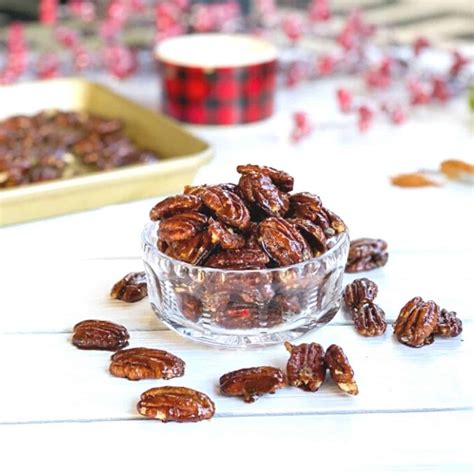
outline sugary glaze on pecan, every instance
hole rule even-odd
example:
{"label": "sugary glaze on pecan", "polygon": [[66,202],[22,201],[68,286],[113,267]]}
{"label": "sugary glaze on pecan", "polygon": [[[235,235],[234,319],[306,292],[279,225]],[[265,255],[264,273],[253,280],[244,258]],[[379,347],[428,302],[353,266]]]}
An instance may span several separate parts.
{"label": "sugary glaze on pecan", "polygon": [[73,329],[72,343],[77,347],[81,349],[102,350],[106,350],[115,351],[128,345],[129,335],[127,329],[123,326],[112,322],[100,320],[86,320],[76,324]]}
{"label": "sugary glaze on pecan", "polygon": [[294,179],[289,175],[286,172],[278,170],[274,168],[266,166],[252,165],[241,165],[237,167],[237,172],[241,174],[247,174],[252,173],[261,174],[269,177],[274,184],[283,192],[289,192],[293,190],[294,183]]}
{"label": "sugary glaze on pecan", "polygon": [[385,320],[385,312],[377,305],[371,301],[365,301],[351,309],[355,327],[358,333],[367,337],[378,336],[384,334],[387,328],[387,324]]}
{"label": "sugary glaze on pecan", "polygon": [[202,202],[199,196],[191,194],[179,194],[181,195],[172,196],[165,199],[156,204],[150,211],[150,220],[155,221],[184,212],[191,211],[199,211],[202,206]]}
{"label": "sugary glaze on pecan", "polygon": [[111,292],[111,297],[120,300],[127,302],[136,302],[141,300],[146,297],[148,293],[145,272],[133,272],[126,275],[113,286]]}
{"label": "sugary glaze on pecan", "polygon": [[355,307],[365,302],[369,302],[373,301],[376,297],[378,293],[378,288],[376,283],[366,278],[354,280],[346,286],[343,295],[345,303],[349,308]]}
{"label": "sugary glaze on pecan", "polygon": [[384,266],[388,260],[387,243],[381,239],[363,238],[351,241],[348,258],[345,271],[349,273],[367,271]]}
{"label": "sugary glaze on pecan", "polygon": [[359,392],[357,384],[354,378],[354,372],[342,348],[337,345],[333,344],[327,348],[325,356],[325,361],[330,373],[331,377],[341,390],[351,395],[357,395]]}
{"label": "sugary glaze on pecan", "polygon": [[230,227],[216,220],[211,218],[209,222],[208,231],[211,237],[211,242],[215,245],[220,245],[221,248],[225,250],[231,250],[240,249],[245,247],[246,241],[245,237],[234,230]]}
{"label": "sugary glaze on pecan", "polygon": [[462,325],[462,321],[457,317],[457,313],[453,311],[449,311],[443,308],[440,312],[437,324],[434,330],[434,334],[438,336],[451,337],[456,337],[462,333],[463,326]]}

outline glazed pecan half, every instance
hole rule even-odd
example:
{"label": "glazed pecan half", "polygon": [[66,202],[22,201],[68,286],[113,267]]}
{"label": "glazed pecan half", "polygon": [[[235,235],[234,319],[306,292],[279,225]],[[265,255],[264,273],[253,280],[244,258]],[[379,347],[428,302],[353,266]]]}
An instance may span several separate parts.
{"label": "glazed pecan half", "polygon": [[194,236],[206,226],[208,219],[206,215],[193,211],[177,214],[161,221],[159,229],[159,238],[169,243],[177,241],[187,240]]}
{"label": "glazed pecan half", "polygon": [[229,250],[217,252],[210,256],[205,263],[206,266],[214,268],[218,268],[239,270],[260,269],[265,268],[265,265],[269,262],[269,258],[263,250],[254,249],[238,249],[234,250]]}
{"label": "glazed pecan half", "polygon": [[384,311],[377,305],[371,301],[366,301],[351,309],[353,319],[356,330],[360,334],[367,337],[382,335],[386,331],[387,325]]}
{"label": "glazed pecan half", "polygon": [[150,211],[150,218],[152,221],[156,221],[166,217],[170,217],[176,214],[189,211],[199,211],[202,206],[201,197],[190,194],[179,194],[181,195],[172,196],[165,199],[156,204]]}
{"label": "glazed pecan half", "polygon": [[293,345],[287,341],[284,344],[286,349],[291,353],[290,357],[287,363],[287,375],[289,385],[296,386],[306,391],[310,391],[314,392],[318,390],[325,380],[326,374],[325,352],[321,345],[314,343]]}
{"label": "glazed pecan half", "polygon": [[411,347],[418,348],[432,343],[434,339],[433,333],[438,323],[440,310],[437,304],[432,301],[423,301],[421,297],[416,297],[412,299],[402,308],[394,326],[394,332],[399,342]]}
{"label": "glazed pecan half", "polygon": [[210,186],[203,191],[201,196],[202,200],[207,207],[215,213],[215,214],[220,220],[229,225],[243,230],[248,228],[250,224],[250,215],[248,210],[241,198],[236,194],[225,189],[220,186]]}
{"label": "glazed pecan half", "polygon": [[198,321],[202,313],[202,301],[198,298],[188,293],[184,292],[177,292],[176,297],[177,297],[178,305],[180,309],[182,314],[188,319],[195,322]]}
{"label": "glazed pecan half", "polygon": [[196,422],[212,418],[215,412],[215,406],[212,400],[205,394],[190,388],[184,387],[178,387],[167,386],[163,387],[153,388],[143,392],[137,405],[137,409],[140,414],[148,418],[158,419],[163,422]]}
{"label": "glazed pecan half", "polygon": [[167,247],[165,253],[171,257],[191,264],[198,265],[204,261],[211,253],[214,247],[211,241],[211,238],[207,230],[202,230],[192,237],[190,239],[174,242]]}
{"label": "glazed pecan half", "polygon": [[237,233],[231,228],[222,223],[211,218],[209,222],[208,231],[211,237],[212,244],[219,245],[224,249],[239,249],[244,247],[246,243],[245,237]]}
{"label": "glazed pecan half", "polygon": [[384,240],[380,239],[363,238],[352,241],[351,240],[348,258],[345,271],[349,273],[368,271],[385,265],[388,259],[387,244]]}
{"label": "glazed pecan half", "polygon": [[129,335],[127,329],[123,326],[112,322],[99,320],[85,320],[76,324],[73,329],[72,343],[77,347],[81,349],[96,350],[106,350],[115,351],[128,345]]}
{"label": "glazed pecan half", "polygon": [[242,175],[239,181],[239,187],[244,197],[247,202],[256,206],[269,216],[284,216],[288,210],[289,206],[289,198],[287,194],[282,192],[275,186],[270,178],[262,174],[251,173]]}
{"label": "glazed pecan half", "polygon": [[184,361],[169,352],[163,350],[144,348],[140,347],[121,350],[112,355],[109,369],[111,374],[117,377],[126,378],[130,380],[153,379],[169,379],[182,376],[184,373],[185,365]]}
{"label": "glazed pecan half", "polygon": [[374,300],[378,293],[378,288],[376,283],[366,278],[354,280],[346,286],[343,294],[345,302],[349,309],[357,306],[365,302],[370,302]]}
{"label": "glazed pecan half", "polygon": [[344,352],[340,346],[333,344],[327,348],[325,356],[325,361],[331,375],[331,377],[341,390],[351,395],[357,395],[359,392],[357,384],[354,378],[354,372]]}
{"label": "glazed pecan half", "polygon": [[318,226],[311,221],[307,219],[299,218],[294,218],[292,219],[288,219],[288,221],[295,225],[298,230],[309,244],[315,256],[319,256],[327,250],[326,236],[322,228]]}
{"label": "glazed pecan half", "polygon": [[126,275],[113,286],[111,292],[111,297],[120,300],[127,302],[136,302],[141,300],[147,296],[147,286],[145,272],[133,272]]}
{"label": "glazed pecan half", "polygon": [[241,174],[245,174],[254,173],[262,174],[269,177],[274,184],[283,192],[289,192],[293,190],[294,182],[294,178],[285,172],[276,169],[271,167],[266,166],[252,165],[241,165],[237,167],[237,172]]}
{"label": "glazed pecan half", "polygon": [[462,321],[457,317],[457,313],[453,311],[450,312],[445,309],[442,309],[439,315],[438,322],[434,330],[434,334],[439,336],[452,337],[456,337],[462,333],[463,326],[462,325]]}
{"label": "glazed pecan half", "polygon": [[219,381],[222,394],[230,396],[239,396],[243,397],[245,402],[249,403],[254,401],[263,394],[272,393],[286,385],[286,378],[281,370],[273,367],[262,366],[258,367],[241,369],[224,374]]}
{"label": "glazed pecan half", "polygon": [[282,218],[276,217],[271,217],[262,221],[258,226],[259,241],[263,248],[270,257],[282,266],[285,266],[301,262],[312,258],[312,254],[308,244],[299,232],[294,225]]}

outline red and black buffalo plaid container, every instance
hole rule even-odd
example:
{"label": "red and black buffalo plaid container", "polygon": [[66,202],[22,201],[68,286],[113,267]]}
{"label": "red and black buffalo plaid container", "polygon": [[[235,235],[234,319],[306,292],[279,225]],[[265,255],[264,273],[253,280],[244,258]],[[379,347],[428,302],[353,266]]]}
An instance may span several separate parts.
{"label": "red and black buffalo plaid container", "polygon": [[277,52],[275,47],[262,39],[244,35],[206,34],[196,34],[171,38],[158,45],[157,56],[160,67],[162,82],[162,107],[165,113],[181,121],[197,124],[215,124],[220,125],[255,122],[271,116],[273,112],[277,62]]}

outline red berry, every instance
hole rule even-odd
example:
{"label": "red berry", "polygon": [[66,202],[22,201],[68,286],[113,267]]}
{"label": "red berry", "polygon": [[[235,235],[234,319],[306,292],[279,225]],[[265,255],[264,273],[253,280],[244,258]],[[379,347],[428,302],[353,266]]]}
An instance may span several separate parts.
{"label": "red berry", "polygon": [[461,71],[469,62],[469,60],[458,51],[457,50],[452,52],[452,64],[449,72],[451,76],[457,76]]}
{"label": "red berry", "polygon": [[372,110],[368,106],[362,105],[363,106],[359,106],[357,111],[358,113],[358,125],[359,131],[363,133],[367,131],[369,129],[373,122],[374,114]]}
{"label": "red berry", "polygon": [[309,6],[309,15],[310,19],[314,22],[321,22],[328,21],[331,17],[331,11],[329,5],[328,0],[312,0]]}
{"label": "red berry", "polygon": [[333,56],[329,55],[321,55],[317,60],[316,68],[318,73],[322,76],[326,76],[331,74],[335,71],[334,70],[336,64],[336,60]]}
{"label": "red berry", "polygon": [[431,94],[432,98],[436,99],[442,102],[446,102],[449,99],[450,95],[446,81],[440,78],[436,77],[432,79],[432,90]]}
{"label": "red berry", "polygon": [[295,42],[299,41],[303,34],[303,23],[301,17],[297,15],[287,15],[283,20],[282,27],[285,34],[290,41]]}
{"label": "red berry", "polygon": [[420,36],[415,39],[412,46],[415,56],[419,56],[419,55],[422,51],[430,46],[430,42],[429,41],[426,37]]}
{"label": "red berry", "polygon": [[427,86],[423,85],[417,80],[409,80],[407,86],[410,96],[410,102],[412,106],[421,105],[429,103],[431,100],[431,94]]}
{"label": "red berry", "polygon": [[352,99],[353,101],[352,95],[347,89],[341,88],[336,91],[338,104],[341,112],[344,113],[348,113],[351,111],[352,107]]}

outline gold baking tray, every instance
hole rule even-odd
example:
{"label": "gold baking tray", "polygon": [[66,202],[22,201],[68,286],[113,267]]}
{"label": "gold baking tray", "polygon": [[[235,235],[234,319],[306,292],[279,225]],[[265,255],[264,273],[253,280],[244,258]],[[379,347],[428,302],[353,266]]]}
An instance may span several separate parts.
{"label": "gold baking tray", "polygon": [[179,191],[187,184],[191,183],[198,169],[213,157],[213,149],[206,142],[192,135],[172,120],[139,105],[98,84],[80,79],[54,79],[49,81],[32,82],[0,87],[0,120],[18,114],[33,114],[43,110],[57,109],[67,111],[82,111],[123,120],[128,136],[140,146],[152,150],[162,157],[162,161],[152,164],[134,165],[107,172],[96,172],[76,177],[0,190],[0,226],[77,211],[95,208],[108,204],[123,202]]}

